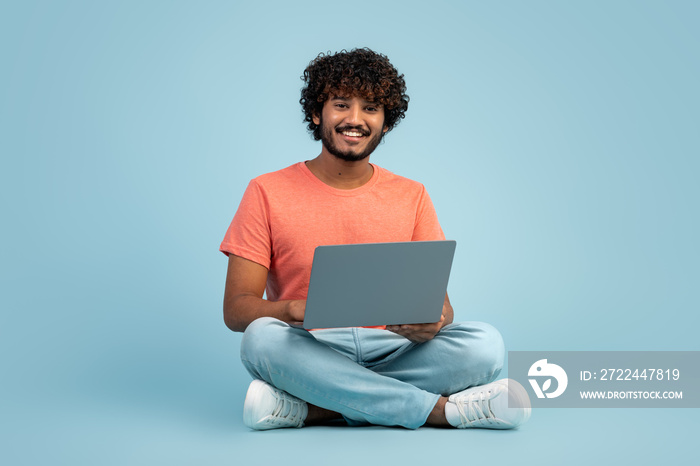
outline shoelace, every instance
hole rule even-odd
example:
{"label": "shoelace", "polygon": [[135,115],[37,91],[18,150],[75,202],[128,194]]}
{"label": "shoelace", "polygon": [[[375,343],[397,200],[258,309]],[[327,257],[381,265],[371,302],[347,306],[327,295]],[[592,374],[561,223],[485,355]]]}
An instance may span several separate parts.
{"label": "shoelace", "polygon": [[460,422],[464,425],[468,425],[478,423],[493,423],[496,418],[490,407],[490,391],[486,392],[481,391],[477,392],[473,392],[455,399],[455,404],[460,416]]}
{"label": "shoelace", "polygon": [[301,401],[294,400],[284,394],[279,394],[278,392],[277,404],[271,416],[270,422],[271,421],[276,424],[289,425],[299,425],[304,421],[303,416],[303,406]]}

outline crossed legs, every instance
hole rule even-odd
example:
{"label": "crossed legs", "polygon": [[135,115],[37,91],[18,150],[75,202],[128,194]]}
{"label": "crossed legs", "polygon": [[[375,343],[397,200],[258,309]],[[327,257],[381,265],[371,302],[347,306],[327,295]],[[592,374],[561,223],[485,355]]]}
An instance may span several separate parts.
{"label": "crossed legs", "polygon": [[502,338],[496,329],[487,324],[477,322],[453,323],[443,328],[432,341],[420,344],[413,343],[400,336],[384,330],[359,328],[318,330],[312,332],[292,327],[274,318],[261,318],[252,323],[245,332],[241,348],[241,359],[252,376],[309,403],[309,419],[329,417],[338,412],[350,425],[367,424],[402,426],[413,429],[424,425],[436,408],[440,410],[446,396],[469,387],[485,384],[495,379],[503,366],[504,350]]}

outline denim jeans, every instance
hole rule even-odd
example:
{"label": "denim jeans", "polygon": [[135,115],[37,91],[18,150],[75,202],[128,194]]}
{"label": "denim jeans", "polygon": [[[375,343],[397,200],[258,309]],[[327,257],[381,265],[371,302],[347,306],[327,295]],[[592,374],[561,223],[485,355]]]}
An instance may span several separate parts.
{"label": "denim jeans", "polygon": [[441,395],[446,396],[469,387],[492,382],[501,371],[504,359],[504,345],[500,333],[491,325],[479,322],[454,323],[446,326],[430,341],[418,344],[387,330],[360,328],[329,329],[309,331],[291,326],[274,318],[265,317],[256,320],[245,330],[241,346],[241,360],[251,375],[316,406],[340,413],[350,425],[370,424],[403,427],[414,429],[422,426]]}

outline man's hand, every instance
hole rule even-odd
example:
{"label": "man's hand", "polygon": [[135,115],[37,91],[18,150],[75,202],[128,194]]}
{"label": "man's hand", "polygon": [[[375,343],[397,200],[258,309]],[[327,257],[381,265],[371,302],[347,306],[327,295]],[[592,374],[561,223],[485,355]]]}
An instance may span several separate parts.
{"label": "man's hand", "polygon": [[306,300],[292,300],[287,302],[286,312],[289,317],[288,322],[293,325],[302,326],[305,314]]}
{"label": "man's hand", "polygon": [[386,329],[402,336],[416,343],[422,343],[431,340],[438,332],[442,328],[445,317],[443,314],[439,322],[423,324],[413,324],[395,325],[387,326]]}
{"label": "man's hand", "polygon": [[263,298],[268,272],[267,268],[255,262],[230,254],[224,300],[224,321],[231,330],[243,332],[251,322],[260,317],[273,317],[288,323],[301,325],[304,319],[306,300],[299,300],[269,301]]}
{"label": "man's hand", "polygon": [[418,324],[390,325],[385,328],[402,336],[416,343],[422,343],[433,339],[442,327],[453,322],[453,309],[450,303],[447,295],[446,295],[440,320],[435,323]]}

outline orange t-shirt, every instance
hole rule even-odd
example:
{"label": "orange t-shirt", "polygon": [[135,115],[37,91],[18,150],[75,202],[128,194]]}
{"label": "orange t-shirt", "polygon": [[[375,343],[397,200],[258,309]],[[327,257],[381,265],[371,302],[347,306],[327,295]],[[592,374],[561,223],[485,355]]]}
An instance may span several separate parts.
{"label": "orange t-shirt", "polygon": [[303,161],[284,169],[259,176],[250,182],[220,247],[222,253],[236,255],[263,265],[269,270],[266,287],[267,300],[306,299],[315,248],[320,245],[439,240],[445,239],[432,203],[422,184],[394,174],[373,164],[374,174],[366,184],[356,189],[342,190],[327,185],[314,176]]}

